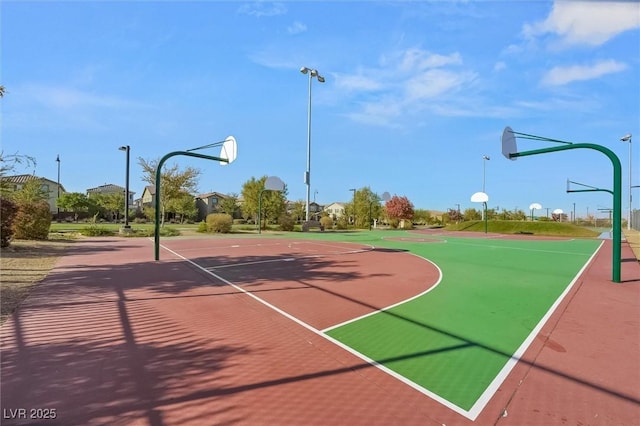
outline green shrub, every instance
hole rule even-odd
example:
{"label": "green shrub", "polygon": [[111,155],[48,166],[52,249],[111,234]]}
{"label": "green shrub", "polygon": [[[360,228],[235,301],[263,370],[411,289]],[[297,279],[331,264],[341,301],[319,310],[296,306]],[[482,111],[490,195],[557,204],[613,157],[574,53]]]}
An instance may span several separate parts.
{"label": "green shrub", "polygon": [[12,225],[14,221],[15,217],[17,213],[17,208],[16,204],[12,201],[8,199],[4,198],[0,198],[0,218],[1,222],[0,227],[0,248],[8,247],[13,236],[13,232]]}
{"label": "green shrub", "polygon": [[348,228],[348,220],[345,214],[344,216],[339,217],[336,223],[336,228],[340,230],[343,230]]}
{"label": "green shrub", "polygon": [[332,229],[333,227],[333,220],[332,218],[328,216],[323,216],[325,217],[320,218],[320,222],[324,229]]}
{"label": "green shrub", "polygon": [[227,233],[231,232],[233,221],[232,217],[230,215],[222,213],[214,213],[207,215],[206,219],[207,229],[208,232],[223,233]]}
{"label": "green shrub", "polygon": [[[149,228],[147,229],[137,229],[132,232],[133,233],[125,234],[122,236],[129,237],[155,237],[155,228]],[[161,227],[159,232],[160,236],[166,237],[170,237],[177,236],[181,235],[179,230],[171,227],[165,226],[166,227]]]}
{"label": "green shrub", "polygon": [[198,225],[197,232],[202,233],[206,233],[207,231],[207,223],[204,221],[200,221]]}
{"label": "green shrub", "polygon": [[290,215],[285,213],[286,214],[282,214],[279,218],[278,221],[280,225],[280,229],[283,231],[293,231],[295,223],[295,222],[294,218]]}
{"label": "green shrub", "polygon": [[247,224],[247,220],[243,219],[234,219],[233,222],[234,225],[238,225]]}
{"label": "green shrub", "polygon": [[85,236],[111,236],[115,235],[115,231],[101,226],[95,225],[92,225],[81,228],[79,232]]}
{"label": "green shrub", "polygon": [[38,240],[47,240],[51,224],[52,217],[49,206],[47,202],[40,201],[34,203],[30,202],[18,203],[16,215],[12,227],[15,239]]}

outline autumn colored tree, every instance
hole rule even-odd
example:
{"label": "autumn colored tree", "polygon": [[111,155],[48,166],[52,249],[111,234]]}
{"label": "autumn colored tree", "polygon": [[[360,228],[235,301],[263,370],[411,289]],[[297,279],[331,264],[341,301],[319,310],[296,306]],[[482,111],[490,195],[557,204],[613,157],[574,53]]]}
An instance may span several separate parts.
{"label": "autumn colored tree", "polygon": [[411,220],[414,215],[414,206],[405,195],[401,197],[395,195],[386,202],[385,206],[388,218],[390,219],[403,220]]}
{"label": "autumn colored tree", "polygon": [[449,221],[457,223],[463,221],[464,217],[460,211],[455,209],[449,209],[447,214],[449,219]]}

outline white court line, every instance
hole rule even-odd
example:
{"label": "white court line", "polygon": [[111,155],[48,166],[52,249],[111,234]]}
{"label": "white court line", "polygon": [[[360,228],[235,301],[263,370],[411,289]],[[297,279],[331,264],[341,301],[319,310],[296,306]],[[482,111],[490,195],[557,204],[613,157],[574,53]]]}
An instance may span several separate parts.
{"label": "white court line", "polygon": [[[219,250],[232,248],[259,247],[266,247],[284,245],[283,243],[269,243],[267,244],[260,243],[256,244],[244,244],[222,245],[208,245],[204,247],[199,247],[187,248],[181,249],[181,252],[199,251],[205,248],[209,250]],[[167,248],[164,245],[163,248]]]}
{"label": "white court line", "polygon": [[[465,417],[470,418],[467,411],[425,388],[350,347],[328,335],[323,332],[261,298],[213,272],[186,258],[180,254],[166,247],[161,245],[161,247],[187,262],[237,290],[243,293],[301,326],[317,335],[338,346],[348,352],[412,388],[445,406],[455,412]],[[372,249],[376,247],[370,246]]]}
{"label": "white court line", "polygon": [[[288,258],[283,258],[273,259],[258,261],[238,263],[234,263],[226,264],[215,266],[205,268],[209,271],[219,269],[235,267],[239,267],[251,265],[268,263],[281,262],[286,262],[295,261],[297,258],[290,257]],[[307,257],[320,257],[318,256],[304,256]]]}
{"label": "white court line", "polygon": [[321,331],[323,332],[327,332],[340,327],[360,320],[373,315],[386,311],[395,307],[413,300],[426,294],[430,292],[434,289],[441,283],[443,276],[442,270],[439,267],[439,266],[430,260],[412,253],[407,252],[412,255],[420,258],[432,264],[438,271],[438,279],[435,284],[426,290],[410,298],[385,307],[380,309],[363,315],[343,322],[326,328]]}

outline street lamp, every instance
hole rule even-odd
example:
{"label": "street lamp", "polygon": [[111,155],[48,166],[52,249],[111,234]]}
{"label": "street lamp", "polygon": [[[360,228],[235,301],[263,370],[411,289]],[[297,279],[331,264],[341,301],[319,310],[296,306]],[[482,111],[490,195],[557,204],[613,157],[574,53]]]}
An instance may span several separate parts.
{"label": "street lamp", "polygon": [[[483,165],[483,178],[482,189],[482,193],[486,193],[485,189],[486,177],[486,161],[491,159],[490,158],[490,157],[486,155],[482,155]],[[486,205],[484,210],[483,208],[482,215],[482,220],[485,220],[486,209]]]}
{"label": "street lamp", "polygon": [[[59,201],[60,193],[60,161],[59,154],[58,154],[56,159],[57,165],[57,194],[56,205],[58,205],[58,199]],[[60,210],[59,205],[57,208],[57,215],[56,220],[60,222]]]}
{"label": "street lamp", "polygon": [[126,167],[125,190],[125,224],[124,226],[125,232],[130,228],[129,223],[129,180],[130,158],[130,147],[131,146],[128,145],[119,147],[119,150],[126,152]]}
{"label": "street lamp", "polygon": [[311,110],[312,88],[312,78],[316,77],[319,83],[324,83],[325,79],[321,76],[317,70],[305,67],[301,67],[300,72],[309,76],[308,83],[308,121],[307,144],[307,156],[306,171],[304,176],[304,180],[306,185],[306,221],[310,221],[310,174],[311,152]]}
{"label": "street lamp", "polygon": [[632,203],[632,135],[629,133],[622,137],[620,141],[629,143],[629,167],[628,165],[629,171],[629,206],[627,222],[627,229],[630,230],[631,228]]}
{"label": "street lamp", "polygon": [[483,155],[482,160],[483,158],[483,179],[482,192],[487,192],[485,191],[486,173],[486,160],[490,160],[490,157],[486,155]]}
{"label": "street lamp", "polygon": [[356,191],[358,191],[354,188],[348,189],[353,192],[353,217],[354,225],[355,227],[356,219],[356,205],[355,207],[356,199]]}

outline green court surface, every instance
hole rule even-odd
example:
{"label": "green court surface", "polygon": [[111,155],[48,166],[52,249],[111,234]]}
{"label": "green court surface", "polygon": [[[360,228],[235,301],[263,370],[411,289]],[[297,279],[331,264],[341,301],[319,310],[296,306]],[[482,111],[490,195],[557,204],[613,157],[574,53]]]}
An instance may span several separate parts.
{"label": "green court surface", "polygon": [[[426,294],[390,309],[325,331],[327,335],[341,342],[372,361],[406,379],[408,383],[455,409],[474,417],[502,381],[516,360],[524,351],[561,297],[601,244],[599,240],[519,240],[495,238],[466,238],[412,234],[402,231],[373,231],[373,232],[305,234],[303,238],[324,239],[362,243],[378,247],[407,250],[436,264],[442,270],[442,279],[438,286]],[[418,241],[422,236],[429,241]],[[389,238],[406,238],[401,241]]]}

